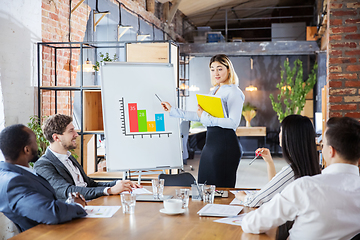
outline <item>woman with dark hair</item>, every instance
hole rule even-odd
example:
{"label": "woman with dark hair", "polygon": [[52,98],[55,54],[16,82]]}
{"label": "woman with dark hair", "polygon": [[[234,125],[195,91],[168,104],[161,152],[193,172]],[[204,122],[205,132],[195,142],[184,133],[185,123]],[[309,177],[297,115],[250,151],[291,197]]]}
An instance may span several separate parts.
{"label": "woman with dark hair", "polygon": [[266,202],[270,201],[275,194],[281,192],[285,187],[288,184],[294,180],[303,176],[312,176],[320,173],[320,167],[316,148],[315,133],[313,126],[309,118],[301,115],[289,115],[282,121],[279,136],[279,141],[282,148],[284,158],[289,165],[284,167],[280,172],[276,174],[274,163],[269,150],[265,148],[260,148],[256,150],[256,154],[261,154],[262,157],[267,164],[269,182],[259,191],[248,194],[242,191],[237,193],[235,197],[244,202],[244,206],[257,207]]}
{"label": "woman with dark hair", "polygon": [[236,136],[235,132],[240,123],[243,105],[245,98],[244,94],[238,87],[238,78],[235,72],[232,63],[226,55],[220,54],[212,57],[209,64],[212,85],[215,87],[210,94],[221,97],[227,117],[223,118],[213,117],[199,106],[197,112],[184,111],[180,109],[172,107],[168,102],[162,102],[163,109],[168,112],[170,116],[181,118],[192,121],[198,121],[207,127],[206,143],[202,151],[199,167],[198,178],[198,182],[216,185],[218,187],[235,187],[237,169],[240,161],[241,153],[241,147]]}

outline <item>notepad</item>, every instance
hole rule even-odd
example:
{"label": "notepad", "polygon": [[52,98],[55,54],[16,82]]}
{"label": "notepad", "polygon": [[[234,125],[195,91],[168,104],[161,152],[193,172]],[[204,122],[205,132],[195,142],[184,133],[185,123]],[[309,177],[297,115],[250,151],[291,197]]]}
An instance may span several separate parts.
{"label": "notepad", "polygon": [[211,116],[219,118],[223,118],[226,117],[224,111],[223,103],[221,97],[216,96],[212,95],[200,94],[196,94],[197,99],[198,103],[204,110],[204,111],[208,112]]}
{"label": "notepad", "polygon": [[237,216],[238,214],[244,208],[241,206],[233,206],[221,204],[208,204],[202,208],[198,213],[201,216],[207,216],[224,217]]}

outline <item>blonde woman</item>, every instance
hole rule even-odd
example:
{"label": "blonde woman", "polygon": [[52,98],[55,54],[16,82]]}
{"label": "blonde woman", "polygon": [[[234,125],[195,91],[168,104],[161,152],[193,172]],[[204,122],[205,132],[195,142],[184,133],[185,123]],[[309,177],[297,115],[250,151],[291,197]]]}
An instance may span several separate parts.
{"label": "blonde woman", "polygon": [[199,106],[196,112],[185,111],[171,106],[168,102],[162,102],[163,109],[168,112],[170,116],[181,118],[192,121],[200,121],[207,129],[206,142],[201,155],[198,176],[198,182],[203,183],[216,185],[218,187],[235,187],[237,169],[242,154],[240,145],[235,132],[240,123],[242,110],[245,97],[243,93],[238,87],[238,78],[235,72],[232,63],[226,55],[220,54],[212,57],[209,65],[211,76],[211,84],[215,87],[210,94],[218,96],[222,99],[227,118],[217,118],[212,116],[206,112]]}

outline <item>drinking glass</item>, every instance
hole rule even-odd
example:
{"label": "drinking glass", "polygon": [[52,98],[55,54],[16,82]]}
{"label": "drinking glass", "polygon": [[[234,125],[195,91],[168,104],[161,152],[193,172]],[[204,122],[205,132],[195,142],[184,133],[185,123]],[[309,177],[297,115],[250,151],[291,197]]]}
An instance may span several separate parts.
{"label": "drinking glass", "polygon": [[164,181],[164,179],[152,179],[152,183],[153,195],[154,199],[162,199],[163,197]]}
{"label": "drinking glass", "polygon": [[135,209],[136,201],[136,194],[132,193],[122,193],[120,194],[121,200],[123,213],[126,213],[133,214]]}
{"label": "drinking glass", "polygon": [[188,208],[189,202],[189,191],[191,190],[187,189],[176,189],[176,197],[177,199],[181,199],[182,201],[182,207],[184,208]]}
{"label": "drinking glass", "polygon": [[215,189],[215,185],[204,185],[203,188],[203,202],[207,203],[211,203],[211,205],[214,201]]}

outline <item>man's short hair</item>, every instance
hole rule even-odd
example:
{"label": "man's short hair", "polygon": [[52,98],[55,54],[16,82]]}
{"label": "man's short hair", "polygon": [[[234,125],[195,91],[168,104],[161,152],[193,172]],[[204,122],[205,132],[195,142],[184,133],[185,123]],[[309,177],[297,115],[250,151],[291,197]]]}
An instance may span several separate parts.
{"label": "man's short hair", "polygon": [[42,127],[43,133],[45,137],[50,143],[51,143],[55,142],[52,136],[54,134],[58,134],[62,135],[65,131],[66,127],[73,121],[72,117],[67,115],[61,114],[56,114],[46,119]]}
{"label": "man's short hair", "polygon": [[326,126],[327,124],[327,129],[325,134],[328,144],[334,148],[338,153],[342,157],[346,160],[350,162],[358,162],[360,158],[360,124],[357,120],[347,117],[333,117],[328,120]]}
{"label": "man's short hair", "polygon": [[19,156],[22,151],[23,151],[24,147],[30,144],[30,135],[28,131],[26,131],[26,126],[25,126],[21,124],[15,124],[17,125],[12,125],[2,130],[0,134],[0,148],[6,160],[15,161]]}

